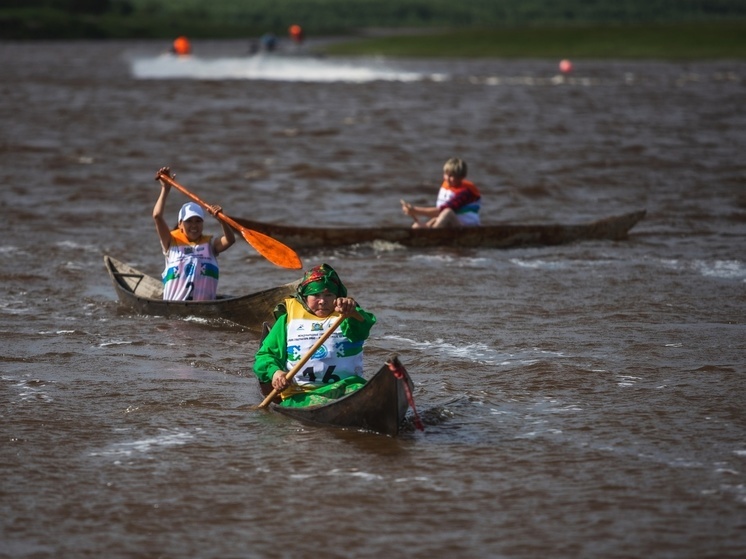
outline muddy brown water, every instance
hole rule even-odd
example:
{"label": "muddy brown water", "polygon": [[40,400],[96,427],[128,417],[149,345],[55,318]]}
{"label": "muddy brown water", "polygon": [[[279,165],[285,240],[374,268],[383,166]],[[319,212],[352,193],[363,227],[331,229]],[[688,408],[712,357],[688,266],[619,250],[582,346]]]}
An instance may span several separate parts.
{"label": "muddy brown water", "polygon": [[[746,549],[746,413],[744,409],[746,274],[746,63],[730,61],[693,63],[576,61],[572,75],[560,76],[556,60],[248,59],[244,42],[196,43],[192,60],[168,60],[157,42],[6,43],[0,43],[0,205],[3,221],[0,309],[0,404],[3,438],[0,453],[0,556],[18,558],[75,557],[473,557],[736,558]],[[311,225],[402,225],[399,198],[423,204],[433,201],[447,157],[463,156],[484,196],[484,222],[580,222],[644,207],[649,213],[625,241],[505,250],[411,249],[379,243],[301,254],[307,266],[327,261],[338,270],[353,296],[379,317],[365,353],[368,373],[397,353],[414,379],[416,403],[426,431],[409,429],[397,438],[314,427],[251,408],[262,400],[251,372],[256,335],[229,324],[135,316],[118,305],[101,259],[108,253],[157,276],[163,265],[150,213],[159,189],[152,178],[159,167],[170,164],[182,184],[238,217]],[[292,281],[299,273],[271,266],[241,241],[221,257],[221,291],[241,294]],[[174,217],[185,197],[173,191],[168,205]]]}

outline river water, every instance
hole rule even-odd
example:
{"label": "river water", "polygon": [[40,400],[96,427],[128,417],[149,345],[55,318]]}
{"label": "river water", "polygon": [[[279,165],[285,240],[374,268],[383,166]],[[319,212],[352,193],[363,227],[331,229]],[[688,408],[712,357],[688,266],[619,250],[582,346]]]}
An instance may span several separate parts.
{"label": "river water", "polygon": [[[191,60],[170,60],[158,42],[0,43],[0,199],[3,221],[0,309],[0,408],[3,432],[0,454],[0,557],[21,558],[459,557],[464,558],[736,558],[746,550],[746,324],[746,63],[730,61],[693,63],[577,61],[571,75],[558,75],[557,60],[248,59],[244,42],[198,42]],[[232,216],[306,225],[404,225],[398,201],[433,202],[445,159],[455,155],[469,162],[469,176],[483,191],[483,222],[577,223],[645,207],[649,213],[624,241],[507,250],[409,249],[381,243],[301,254],[306,267],[327,261],[338,270],[353,296],[380,319],[366,347],[368,373],[397,353],[414,379],[416,404],[426,430],[407,429],[399,438],[305,426],[282,416],[253,409],[261,400],[251,370],[257,335],[232,325],[136,316],[119,306],[101,260],[108,253],[156,276],[163,266],[151,213],[159,189],[153,178],[159,166],[170,165],[183,185]],[[221,291],[241,295],[297,279],[299,272],[273,267],[241,240],[221,257]],[[186,199],[174,190],[168,202],[172,216]]]}

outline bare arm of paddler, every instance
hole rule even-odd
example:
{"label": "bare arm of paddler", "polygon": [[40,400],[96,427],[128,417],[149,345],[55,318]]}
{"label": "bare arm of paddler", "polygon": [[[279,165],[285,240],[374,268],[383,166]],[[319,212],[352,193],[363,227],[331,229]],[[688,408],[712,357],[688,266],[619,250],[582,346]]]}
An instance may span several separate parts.
{"label": "bare arm of paddler", "polygon": [[170,228],[165,220],[164,216],[166,200],[170,191],[170,185],[159,179],[161,172],[171,176],[169,167],[162,167],[156,175],[156,179],[161,183],[161,191],[153,209],[153,218],[155,222],[156,230],[164,253],[168,250],[171,240]]}
{"label": "bare arm of paddler", "polygon": [[[220,222],[223,232],[223,236],[213,239],[213,248],[216,254],[218,254],[230,248],[235,242],[235,235],[233,229],[228,224],[221,220],[217,220]],[[207,210],[212,216],[216,217],[218,213],[222,212],[222,207],[218,205],[207,206]]]}
{"label": "bare arm of paddler", "polygon": [[419,217],[424,217],[429,219],[438,217],[441,211],[441,209],[434,206],[416,206],[404,200],[399,200],[402,206],[402,210],[405,215],[412,217],[415,221],[419,221]]}
{"label": "bare arm of paddler", "polygon": [[[414,219],[413,228],[436,228],[450,226],[461,226],[453,210],[447,206],[439,207],[434,207],[415,206],[401,199],[403,212]],[[423,223],[419,221],[419,217],[429,218]]]}

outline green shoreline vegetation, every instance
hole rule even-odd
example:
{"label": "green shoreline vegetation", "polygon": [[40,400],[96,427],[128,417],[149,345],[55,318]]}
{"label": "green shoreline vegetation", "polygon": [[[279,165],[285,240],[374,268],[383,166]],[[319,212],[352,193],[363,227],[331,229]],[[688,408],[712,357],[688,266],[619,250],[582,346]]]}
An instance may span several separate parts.
{"label": "green shoreline vegetation", "polygon": [[[307,37],[336,37],[340,40],[319,43],[314,51],[326,54],[360,56],[545,58],[559,56],[573,58],[722,59],[746,59],[746,0],[627,0],[617,3],[601,0],[399,0],[199,0],[1,0],[0,5],[0,40],[138,39],[145,38],[170,40],[182,34],[194,39],[251,39],[269,32],[285,39],[290,24],[302,24]],[[371,28],[385,31],[373,34]]]}
{"label": "green shoreline vegetation", "polygon": [[746,22],[729,23],[637,25],[585,25],[581,26],[467,29],[412,35],[374,38],[336,43],[325,48],[326,54],[356,56],[485,58],[549,58],[559,57],[581,59],[650,59],[673,60],[698,59],[746,59]]}

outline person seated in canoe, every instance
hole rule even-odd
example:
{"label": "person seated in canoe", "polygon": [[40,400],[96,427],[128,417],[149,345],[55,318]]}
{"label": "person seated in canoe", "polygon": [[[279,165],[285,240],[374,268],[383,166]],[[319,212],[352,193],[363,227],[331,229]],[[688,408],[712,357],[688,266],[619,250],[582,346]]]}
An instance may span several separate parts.
{"label": "person seated in canoe", "polygon": [[[161,191],[153,210],[153,217],[165,259],[165,267],[162,275],[164,300],[189,301],[215,300],[219,276],[217,256],[235,243],[235,235],[230,226],[221,221],[223,236],[217,237],[204,235],[203,230],[205,214],[201,206],[193,202],[189,202],[183,205],[178,214],[178,222],[175,228],[171,229],[164,218],[165,205],[171,186],[161,179]],[[215,205],[208,208],[209,213],[214,216],[223,210],[220,206]],[[156,179],[163,173],[173,178],[168,167],[163,167],[157,174]]]}
{"label": "person seated in canoe", "polygon": [[[424,227],[433,228],[469,226],[480,225],[479,211],[481,204],[481,194],[477,188],[472,182],[465,179],[467,172],[467,163],[458,158],[450,158],[445,164],[443,170],[443,182],[440,188],[435,206],[414,206],[404,200],[400,200],[403,213],[415,219],[412,227],[417,228]],[[424,223],[420,222],[420,218],[427,218]]]}
{"label": "person seated in canoe", "polygon": [[[280,394],[283,406],[300,407],[330,402],[360,388],[365,382],[363,376],[363,345],[377,319],[373,314],[364,310],[351,298],[347,296],[347,290],[334,269],[326,263],[305,272],[293,298],[286,299],[275,309],[276,321],[255,355],[254,372],[261,383],[270,383]],[[345,317],[336,329],[289,381],[286,377],[340,317]]]}

